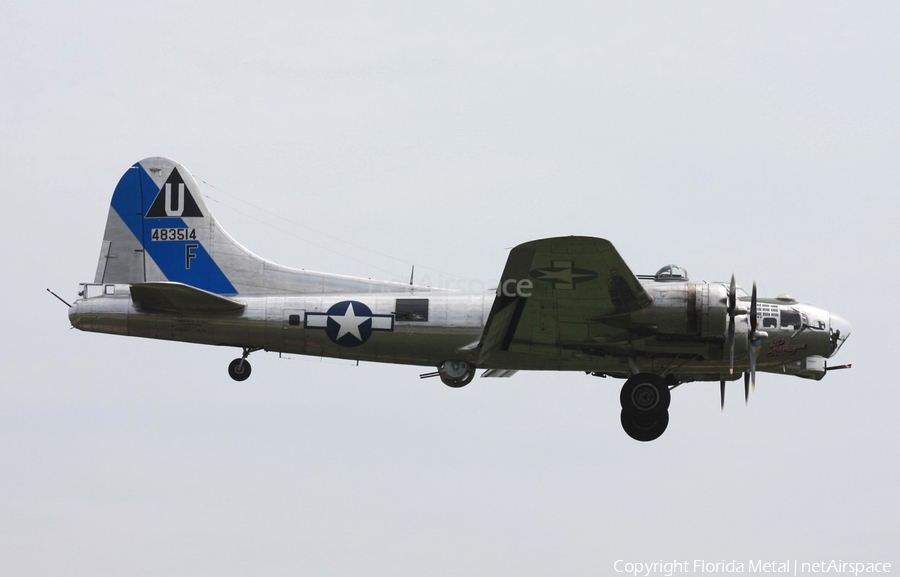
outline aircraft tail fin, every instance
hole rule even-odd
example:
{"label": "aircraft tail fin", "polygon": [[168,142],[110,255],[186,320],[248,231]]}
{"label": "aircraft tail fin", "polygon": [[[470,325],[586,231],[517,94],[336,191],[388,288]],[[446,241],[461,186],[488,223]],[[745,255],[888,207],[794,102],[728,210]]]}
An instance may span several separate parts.
{"label": "aircraft tail fin", "polygon": [[235,241],[220,225],[206,205],[197,183],[188,170],[178,162],[162,157],[150,157],[136,163],[122,176],[113,194],[94,280],[96,284],[180,283],[218,295],[292,293],[365,292],[398,292],[426,289],[397,282],[381,281],[309,271],[281,266],[257,256]]}
{"label": "aircraft tail fin", "polygon": [[221,266],[221,257],[229,252],[246,260],[259,259],[235,243],[220,227],[208,209],[193,177],[181,164],[165,158],[152,157],[134,164],[121,178],[113,194],[94,282],[128,284],[169,281],[179,282],[218,294],[236,294],[238,290]]}

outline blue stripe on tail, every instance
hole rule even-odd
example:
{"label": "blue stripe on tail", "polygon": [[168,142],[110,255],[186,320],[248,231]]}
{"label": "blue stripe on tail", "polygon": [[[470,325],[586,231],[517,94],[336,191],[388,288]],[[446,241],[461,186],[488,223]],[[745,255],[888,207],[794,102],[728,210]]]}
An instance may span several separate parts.
{"label": "blue stripe on tail", "polygon": [[[188,228],[185,222],[181,217],[144,218],[161,189],[138,162],[130,168],[120,180],[113,195],[111,206],[124,222],[169,281],[179,282],[218,294],[235,295],[237,291],[199,240],[170,240],[161,242],[151,240],[152,229]],[[208,215],[204,215],[207,219],[205,227],[208,227]]]}

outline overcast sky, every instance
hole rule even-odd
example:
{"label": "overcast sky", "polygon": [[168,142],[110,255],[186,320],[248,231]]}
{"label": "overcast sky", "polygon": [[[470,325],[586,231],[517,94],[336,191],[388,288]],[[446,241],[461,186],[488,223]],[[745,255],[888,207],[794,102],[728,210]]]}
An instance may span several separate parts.
{"label": "overcast sky", "polygon": [[[0,155],[4,179],[0,264],[5,283],[0,380],[0,573],[7,575],[604,575],[617,561],[782,559],[900,562],[897,554],[898,402],[898,168],[900,164],[900,7],[894,2],[487,2],[31,2],[5,1],[0,20]],[[678,262],[696,279],[757,281],[764,296],[784,292],[848,318],[855,330],[836,361],[855,364],[818,382],[765,373],[747,408],[739,384],[731,386],[725,413],[719,413],[717,383],[688,384],[673,392],[669,430],[655,443],[635,443],[619,424],[619,381],[564,373],[520,373],[510,379],[478,379],[461,391],[418,378],[421,368],[254,354],[252,379],[237,385],[225,370],[238,351],[70,331],[65,307],[44,291],[48,286],[69,300],[93,276],[112,190],[128,165],[155,154],[175,158],[191,170],[225,229],[252,251],[286,265],[401,281],[415,263],[417,281],[438,284],[497,280],[510,246],[547,235],[582,234],[608,238],[639,275]]]}

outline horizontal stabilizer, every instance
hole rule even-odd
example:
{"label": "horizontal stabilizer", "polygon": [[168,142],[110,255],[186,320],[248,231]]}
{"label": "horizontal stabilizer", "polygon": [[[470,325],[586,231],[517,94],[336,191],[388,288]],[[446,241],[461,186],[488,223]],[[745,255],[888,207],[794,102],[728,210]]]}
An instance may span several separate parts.
{"label": "horizontal stabilizer", "polygon": [[242,309],[246,306],[241,302],[181,283],[173,282],[150,282],[133,284],[131,288],[132,301],[141,308],[169,312],[191,312],[220,313],[237,311]]}

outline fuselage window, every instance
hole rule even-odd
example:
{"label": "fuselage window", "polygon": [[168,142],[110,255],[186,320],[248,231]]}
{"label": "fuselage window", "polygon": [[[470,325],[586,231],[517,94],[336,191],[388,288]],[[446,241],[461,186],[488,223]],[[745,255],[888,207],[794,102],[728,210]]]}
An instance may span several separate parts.
{"label": "fuselage window", "polygon": [[801,314],[795,310],[791,309],[782,309],[780,313],[780,321],[782,329],[788,329],[799,330],[802,326],[802,321]]}
{"label": "fuselage window", "polygon": [[413,298],[396,299],[395,310],[395,320],[398,322],[424,322],[428,321],[429,299]]}

